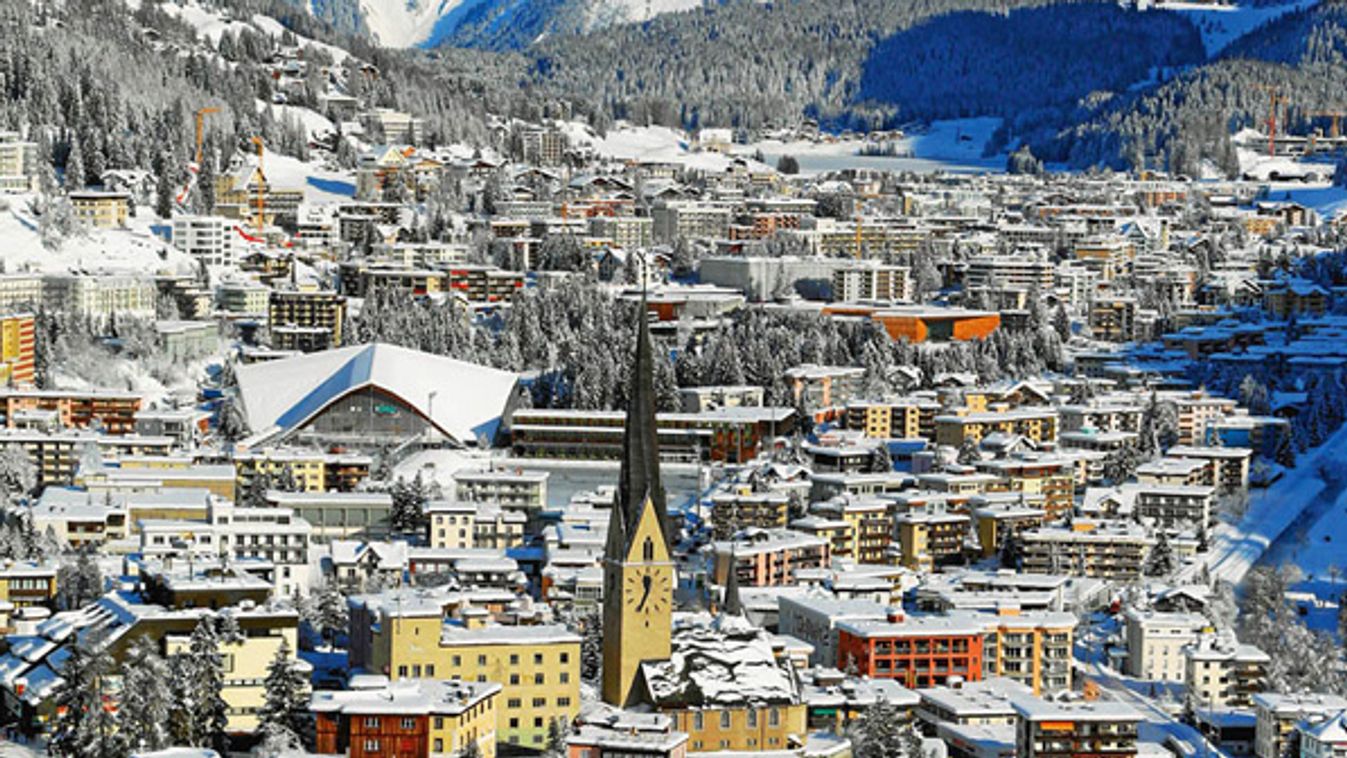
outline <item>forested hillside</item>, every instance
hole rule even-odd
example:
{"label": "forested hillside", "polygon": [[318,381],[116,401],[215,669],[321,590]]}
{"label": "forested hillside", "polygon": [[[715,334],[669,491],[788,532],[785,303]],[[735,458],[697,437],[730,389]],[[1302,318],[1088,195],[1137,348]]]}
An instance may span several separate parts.
{"label": "forested hillside", "polygon": [[1010,116],[1033,109],[1073,107],[1078,100],[1098,91],[1120,91],[1152,77],[1157,71],[1202,63],[1205,55],[1199,34],[1185,18],[1174,14],[1128,11],[1115,4],[1081,4],[1016,9],[1007,14],[963,12],[942,16],[900,32],[876,44],[862,67],[859,99],[894,105],[900,116],[927,119],[991,115]]}
{"label": "forested hillside", "polygon": [[1326,122],[1311,115],[1317,111],[1341,109],[1347,104],[1347,28],[1347,6],[1337,0],[1304,12],[1292,14],[1260,28],[1230,46],[1219,60],[1188,72],[1159,87],[1104,102],[1056,135],[1040,131],[1029,136],[1037,156],[1078,166],[1105,164],[1121,168],[1147,165],[1195,175],[1206,160],[1230,175],[1239,169],[1228,135],[1244,127],[1262,128],[1268,114],[1268,86],[1275,87],[1284,98],[1291,131],[1302,133]]}
{"label": "forested hillside", "polygon": [[583,93],[601,103],[613,116],[637,121],[696,127],[705,123],[751,127],[797,119],[801,114],[876,123],[894,112],[887,104],[857,109],[863,65],[879,41],[930,18],[962,11],[1000,12],[1046,4],[1043,0],[841,0],[826,2],[803,0],[765,4],[747,0],[735,0],[720,6],[659,17],[648,23],[616,27],[585,35],[549,37],[526,51],[535,61],[534,81],[556,93]]}

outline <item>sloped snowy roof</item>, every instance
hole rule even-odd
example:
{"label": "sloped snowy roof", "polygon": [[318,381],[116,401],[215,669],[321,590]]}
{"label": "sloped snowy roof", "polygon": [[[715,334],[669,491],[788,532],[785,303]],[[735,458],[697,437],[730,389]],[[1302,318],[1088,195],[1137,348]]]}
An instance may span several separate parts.
{"label": "sloped snowy roof", "polygon": [[672,655],[669,660],[642,664],[643,677],[651,700],[660,707],[710,708],[737,705],[787,704],[800,702],[800,686],[791,663],[775,658],[770,637],[740,617],[722,616],[709,623],[682,623],[674,630]]}
{"label": "sloped snowy roof", "polygon": [[255,432],[276,427],[288,432],[299,427],[340,398],[365,387],[376,387],[400,399],[449,437],[461,442],[474,442],[478,433],[493,434],[513,395],[518,376],[512,373],[392,345],[378,343],[336,349],[238,368],[239,389],[249,425]]}

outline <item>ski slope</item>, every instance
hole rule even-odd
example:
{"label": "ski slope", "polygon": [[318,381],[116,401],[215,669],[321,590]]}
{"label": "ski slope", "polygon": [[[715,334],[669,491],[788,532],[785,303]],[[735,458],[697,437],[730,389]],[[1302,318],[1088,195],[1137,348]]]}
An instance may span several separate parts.
{"label": "ski slope", "polygon": [[1195,2],[1161,2],[1156,8],[1181,13],[1188,17],[1199,31],[1208,57],[1216,56],[1237,39],[1260,26],[1287,13],[1310,8],[1317,4],[1319,0],[1296,0],[1283,5],[1265,6],[1217,5]]}

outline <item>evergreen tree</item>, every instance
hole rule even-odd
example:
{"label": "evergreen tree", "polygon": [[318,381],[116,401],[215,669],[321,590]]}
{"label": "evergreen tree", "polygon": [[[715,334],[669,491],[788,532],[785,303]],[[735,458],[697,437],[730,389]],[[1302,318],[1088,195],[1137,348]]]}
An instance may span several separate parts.
{"label": "evergreen tree", "polygon": [[122,695],[119,710],[123,721],[122,726],[128,746],[134,751],[158,751],[170,745],[170,714],[172,710],[171,691],[164,685],[171,680],[170,666],[158,653],[156,644],[148,637],[142,637],[133,643],[122,666]]}
{"label": "evergreen tree", "polygon": [[308,705],[308,683],[287,642],[283,640],[268,668],[263,684],[265,701],[258,713],[260,731],[267,737],[287,742],[286,736],[293,736],[293,742],[299,742],[311,729]]}
{"label": "evergreen tree", "polygon": [[57,714],[48,748],[52,755],[74,758],[125,758],[127,748],[116,710],[106,689],[107,679],[112,670],[112,659],[90,635],[77,637],[61,667],[61,679],[52,695]]}
{"label": "evergreen tree", "polygon": [[78,136],[72,136],[66,159],[64,174],[64,182],[67,192],[82,190],[86,185],[86,172],[81,144]]}
{"label": "evergreen tree", "polygon": [[212,748],[223,754],[225,747],[225,730],[227,723],[227,705],[222,697],[223,685],[223,660],[219,650],[219,640],[215,630],[215,624],[211,616],[202,616],[188,640],[187,663],[182,672],[191,677],[185,688],[190,694],[188,703],[190,710],[188,717],[191,725],[192,746]]}

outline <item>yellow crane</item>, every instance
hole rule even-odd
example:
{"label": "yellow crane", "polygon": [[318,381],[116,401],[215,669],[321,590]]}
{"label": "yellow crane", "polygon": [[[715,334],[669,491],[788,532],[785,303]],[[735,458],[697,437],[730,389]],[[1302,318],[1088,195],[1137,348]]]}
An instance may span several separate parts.
{"label": "yellow crane", "polygon": [[263,237],[265,226],[265,177],[263,169],[264,153],[264,142],[260,136],[254,136],[250,139],[256,147],[257,165],[255,226],[259,237]]}
{"label": "yellow crane", "polygon": [[198,168],[202,165],[203,157],[204,123],[206,115],[219,112],[219,108],[213,107],[207,107],[196,110],[194,115],[195,129],[195,161]]}

